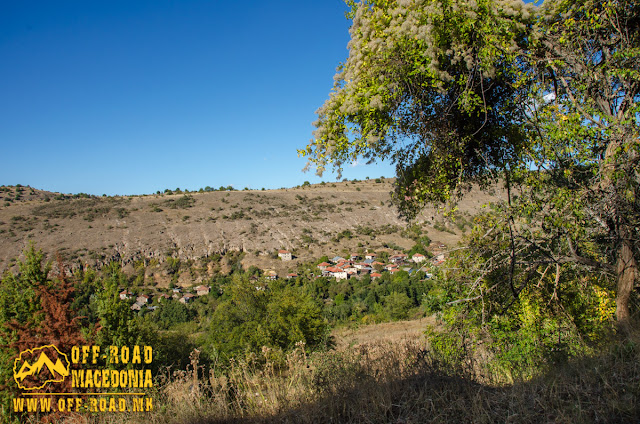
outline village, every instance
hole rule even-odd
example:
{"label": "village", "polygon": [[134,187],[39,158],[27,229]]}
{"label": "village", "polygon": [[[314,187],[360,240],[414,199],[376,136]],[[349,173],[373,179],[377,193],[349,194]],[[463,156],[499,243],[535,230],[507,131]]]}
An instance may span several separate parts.
{"label": "village", "polygon": [[[388,261],[382,261],[378,254],[373,252],[368,252],[363,254],[355,253],[350,254],[348,259],[340,256],[336,256],[329,260],[316,265],[317,272],[313,277],[318,278],[324,277],[342,280],[357,279],[367,275],[372,279],[381,278],[384,271],[392,275],[401,271],[411,274],[418,271],[424,271],[429,279],[428,266],[440,266],[444,261],[445,253],[439,253],[429,259],[424,254],[416,253],[410,256],[400,252],[388,256]],[[164,302],[177,301],[185,305],[190,303],[198,297],[209,295],[212,289],[208,284],[190,288],[182,287],[173,287],[169,289],[170,293],[158,292],[146,294],[138,294],[128,289],[124,289],[118,294],[121,300],[126,301],[135,300],[130,309],[137,312],[144,310],[153,311],[159,308]],[[250,281],[256,283],[256,290],[265,290],[269,281],[279,280],[280,276],[273,269],[263,269],[261,277],[251,276]],[[287,250],[278,250],[278,258],[283,261],[291,261],[295,258],[292,252]],[[288,280],[298,278],[296,273],[292,272],[283,277]],[[445,246],[440,244],[440,248]],[[262,279],[263,284],[259,284]]]}

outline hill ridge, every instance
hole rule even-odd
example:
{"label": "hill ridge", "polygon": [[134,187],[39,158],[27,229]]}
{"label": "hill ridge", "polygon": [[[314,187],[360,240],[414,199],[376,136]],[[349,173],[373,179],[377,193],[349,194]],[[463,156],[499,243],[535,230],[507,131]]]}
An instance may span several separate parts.
{"label": "hill ridge", "polygon": [[[284,248],[292,251],[299,259],[308,259],[344,249],[398,247],[406,250],[414,244],[409,236],[402,234],[406,224],[390,204],[391,180],[379,183],[375,180],[318,184],[305,187],[275,190],[221,191],[121,197],[87,197],[46,201],[39,199],[0,207],[0,272],[13,266],[12,259],[20,256],[32,240],[52,261],[57,251],[74,269],[87,265],[100,267],[113,260],[131,267],[139,260],[164,262],[168,256],[187,261],[235,251],[246,252],[244,265],[269,266],[274,261],[273,252]],[[427,208],[416,221],[433,240],[454,246],[463,232],[458,224],[448,223],[432,208]],[[465,197],[459,207],[461,217],[469,223],[470,216],[483,205],[500,197],[502,193],[498,190],[492,195],[476,191]]]}

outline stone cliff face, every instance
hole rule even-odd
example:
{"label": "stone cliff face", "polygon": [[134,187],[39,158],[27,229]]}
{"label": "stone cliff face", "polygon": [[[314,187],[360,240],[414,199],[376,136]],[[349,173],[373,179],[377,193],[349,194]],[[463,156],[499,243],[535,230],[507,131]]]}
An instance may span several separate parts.
{"label": "stone cliff face", "polygon": [[[0,271],[12,266],[11,260],[19,256],[31,241],[52,259],[57,251],[75,268],[87,264],[98,267],[114,260],[126,265],[142,259],[155,259],[162,263],[168,255],[186,261],[232,251],[242,251],[261,256],[279,249],[305,249],[335,244],[336,236],[348,229],[355,237],[372,244],[384,240],[402,244],[403,238],[399,235],[405,224],[389,204],[390,184],[371,181],[319,185],[303,188],[262,191],[217,192],[127,197],[66,199],[45,201],[43,196],[0,208]],[[426,210],[418,221],[427,227],[439,218],[435,210]],[[461,211],[475,211],[486,199],[486,195],[462,204]],[[435,236],[446,242],[454,243],[459,237],[449,232],[435,232]],[[362,231],[368,227],[372,232]]]}

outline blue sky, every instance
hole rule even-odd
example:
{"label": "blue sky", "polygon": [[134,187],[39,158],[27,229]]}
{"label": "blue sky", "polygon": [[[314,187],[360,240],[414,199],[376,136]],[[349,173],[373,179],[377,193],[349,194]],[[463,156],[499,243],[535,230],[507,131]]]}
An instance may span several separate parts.
{"label": "blue sky", "polygon": [[[346,59],[349,22],[343,15],[347,8],[342,0],[254,1],[85,1],[5,1],[0,3],[0,140],[1,151],[0,184],[21,184],[64,193],[119,194],[140,194],[168,188],[197,189],[208,185],[259,188],[291,187],[303,183],[335,180],[335,175],[327,173],[321,178],[301,171],[307,161],[297,156],[296,149],[304,147],[311,137],[315,112],[328,96],[337,64]],[[390,164],[347,167],[343,177],[354,178],[393,176],[394,170]]]}

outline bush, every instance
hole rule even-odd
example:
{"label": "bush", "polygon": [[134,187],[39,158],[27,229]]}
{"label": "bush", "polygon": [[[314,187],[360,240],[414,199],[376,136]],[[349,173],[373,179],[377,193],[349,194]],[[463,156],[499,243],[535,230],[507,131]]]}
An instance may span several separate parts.
{"label": "bush", "polygon": [[186,195],[186,194],[181,197],[177,199],[168,199],[163,202],[168,207],[172,209],[184,209],[192,207],[195,203],[195,200],[192,195]]}

